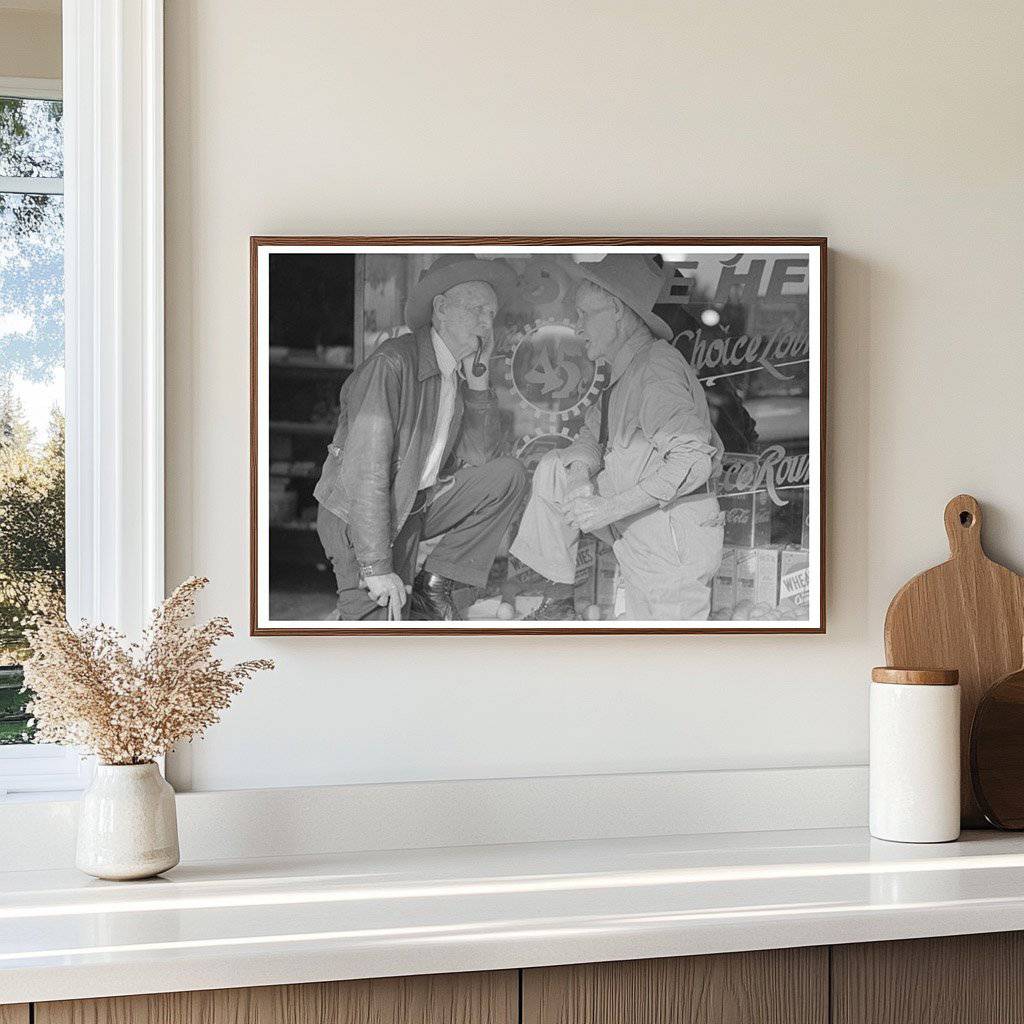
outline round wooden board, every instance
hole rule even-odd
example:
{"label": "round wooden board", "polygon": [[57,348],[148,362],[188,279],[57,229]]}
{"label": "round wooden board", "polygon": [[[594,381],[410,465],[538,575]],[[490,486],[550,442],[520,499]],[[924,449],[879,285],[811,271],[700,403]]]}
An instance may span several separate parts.
{"label": "round wooden board", "polygon": [[1020,667],[1022,636],[1024,632],[1024,578],[986,557],[982,545],[982,511],[977,501],[969,495],[958,495],[947,504],[944,516],[951,556],[947,562],[920,573],[903,586],[893,598],[886,614],[884,636],[887,665],[895,667],[939,665],[958,669],[962,695],[961,728],[961,814],[964,827],[985,827],[986,821],[972,791],[969,757],[971,726],[978,703],[991,686]]}
{"label": "round wooden board", "polygon": [[998,682],[986,692],[979,703],[972,724],[969,755],[971,778],[974,795],[987,820],[997,827],[1014,830],[1024,830],[1024,688],[1024,668]]}

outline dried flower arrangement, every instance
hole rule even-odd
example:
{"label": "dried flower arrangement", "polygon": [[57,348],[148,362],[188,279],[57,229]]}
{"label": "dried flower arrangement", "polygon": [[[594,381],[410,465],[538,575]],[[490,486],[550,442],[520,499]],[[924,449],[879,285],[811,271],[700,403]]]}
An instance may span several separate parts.
{"label": "dried flower arrangement", "polygon": [[186,625],[195,610],[196,596],[209,580],[193,577],[183,582],[154,612],[140,643],[127,644],[125,634],[102,624],[95,626],[83,621],[77,629],[71,627],[62,613],[46,612],[37,617],[31,643],[33,654],[24,664],[25,688],[34,694],[27,707],[37,720],[36,741],[75,746],[96,754],[104,765],[146,764],[178,742],[195,737],[219,720],[219,714],[254,673],[274,668],[272,660],[249,660],[227,668],[212,652],[219,641],[233,635],[227,619],[219,616],[204,625]]}

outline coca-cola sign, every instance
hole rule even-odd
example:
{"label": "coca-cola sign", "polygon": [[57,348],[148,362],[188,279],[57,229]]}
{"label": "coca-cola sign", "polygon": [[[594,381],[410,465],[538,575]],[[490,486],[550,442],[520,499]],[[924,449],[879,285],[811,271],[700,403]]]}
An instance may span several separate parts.
{"label": "coca-cola sign", "polygon": [[723,470],[718,482],[719,493],[726,495],[744,494],[765,491],[773,503],[779,507],[789,504],[789,498],[780,493],[788,489],[805,487],[809,480],[810,458],[808,452],[788,453],[782,444],[773,444],[755,456],[726,452],[723,462]]}

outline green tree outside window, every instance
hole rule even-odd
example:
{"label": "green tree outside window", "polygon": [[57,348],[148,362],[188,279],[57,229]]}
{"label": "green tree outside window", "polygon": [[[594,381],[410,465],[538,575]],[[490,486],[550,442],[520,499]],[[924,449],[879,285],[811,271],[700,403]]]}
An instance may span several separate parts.
{"label": "green tree outside window", "polygon": [[64,496],[64,423],[60,383],[63,360],[63,282],[62,107],[58,101],[0,97],[0,744],[30,742],[33,728],[23,708],[30,695],[23,693],[20,664],[31,650],[30,616],[42,603],[63,598],[65,563]]}

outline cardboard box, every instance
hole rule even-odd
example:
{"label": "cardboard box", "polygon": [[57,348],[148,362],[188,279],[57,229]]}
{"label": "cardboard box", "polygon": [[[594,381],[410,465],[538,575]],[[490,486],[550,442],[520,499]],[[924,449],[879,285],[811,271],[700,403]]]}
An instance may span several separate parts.
{"label": "cardboard box", "polygon": [[767,605],[774,608],[778,603],[779,587],[780,548],[759,547],[748,549],[736,549],[736,604],[747,601],[754,605]]}
{"label": "cardboard box", "polygon": [[719,612],[731,611],[736,603],[735,571],[736,567],[736,550],[731,547],[724,547],[722,557],[719,568],[712,582],[712,593],[711,606],[712,614]]}
{"label": "cardboard box", "polygon": [[592,579],[592,575],[596,568],[598,539],[594,536],[585,534],[578,540],[575,586],[580,587]]}
{"label": "cardboard box", "polygon": [[618,565],[612,547],[592,536],[584,536],[580,541],[578,553],[574,595],[574,604],[581,611],[592,605],[598,605],[609,618],[614,607]]}
{"label": "cardboard box", "polygon": [[597,539],[589,535],[583,535],[579,540],[574,588],[574,603],[577,609],[581,612],[595,602],[597,561]]}
{"label": "cardboard box", "polygon": [[604,611],[610,614],[614,611],[618,578],[618,563],[611,546],[603,542],[599,542],[597,550],[597,605]]}
{"label": "cardboard box", "polygon": [[781,554],[780,602],[784,600],[791,600],[800,605],[809,605],[809,552],[805,550],[783,550]]}

